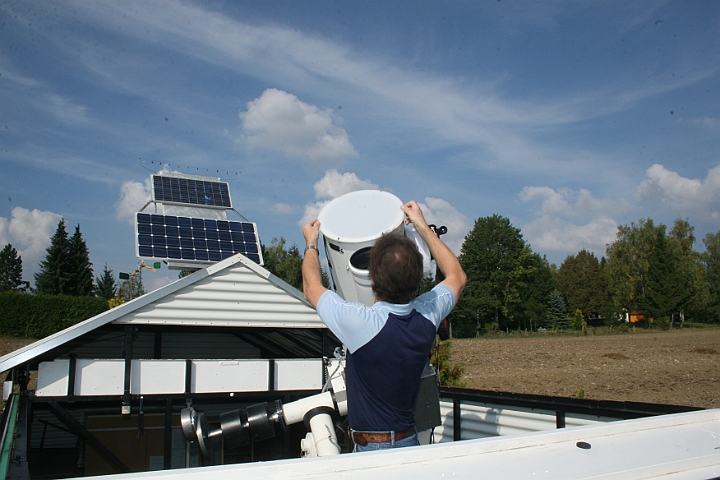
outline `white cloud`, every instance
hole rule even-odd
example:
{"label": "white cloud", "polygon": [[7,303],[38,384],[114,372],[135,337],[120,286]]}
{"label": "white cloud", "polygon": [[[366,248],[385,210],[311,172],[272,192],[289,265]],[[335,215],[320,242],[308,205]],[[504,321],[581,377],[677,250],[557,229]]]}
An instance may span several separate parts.
{"label": "white cloud", "polygon": [[244,133],[243,138],[250,148],[262,148],[280,151],[288,156],[313,161],[336,161],[346,157],[354,157],[358,156],[349,139],[347,132],[335,124],[341,120],[332,114],[330,109],[323,110],[299,100],[296,96],[277,89],[267,89],[261,96],[247,104],[247,111],[239,113]]}
{"label": "white cloud", "polygon": [[441,238],[456,255],[459,255],[462,244],[466,235],[471,227],[470,223],[467,217],[461,213],[447,201],[439,198],[426,197],[424,203],[420,202],[418,203],[428,224],[434,224],[438,227],[442,226],[446,226],[448,230],[447,234],[443,235]]}
{"label": "white cloud", "polygon": [[604,256],[606,244],[614,241],[618,224],[612,217],[626,212],[632,207],[623,199],[595,198],[587,188],[576,191],[569,189],[554,189],[547,187],[525,186],[520,194],[522,202],[537,204],[533,220],[522,226],[523,235],[536,252],[571,255],[583,249],[594,252],[598,256]]}
{"label": "white cloud", "polygon": [[638,200],[650,202],[659,202],[669,207],[675,212],[706,217],[716,220],[720,219],[720,165],[708,170],[708,174],[704,180],[683,177],[677,173],[667,169],[663,165],[653,164],[646,172],[647,178],[641,182],[637,189]]}
{"label": "white cloud", "polygon": [[132,181],[124,181],[121,186],[120,198],[116,204],[116,219],[126,221],[134,225],[135,213],[139,211],[151,198],[151,187],[149,178],[143,183]]}
{"label": "white cloud", "polygon": [[318,216],[321,209],[331,200],[349,192],[363,190],[372,190],[379,189],[379,186],[367,180],[362,180],[354,173],[349,172],[341,174],[335,169],[327,170],[323,178],[314,184],[314,189],[316,194],[316,198],[325,200],[309,203],[305,206],[304,213],[299,223],[301,226]]}
{"label": "white cloud", "polygon": [[88,119],[86,114],[87,110],[85,106],[76,104],[71,100],[62,96],[53,94],[49,94],[47,97],[47,103],[50,111],[56,118],[64,123],[76,124],[81,123],[87,123]]}
{"label": "white cloud", "polygon": [[12,244],[22,258],[23,265],[24,279],[29,280],[28,274],[33,272],[44,257],[51,238],[63,216],[49,211],[42,211],[35,209],[31,211],[21,207],[15,207],[11,213],[11,220],[0,216],[0,248],[8,243]]}
{"label": "white cloud", "polygon": [[525,186],[520,195],[523,202],[541,202],[536,214],[540,215],[581,217],[585,218],[600,215],[625,212],[629,209],[628,203],[623,199],[596,199],[588,189],[581,189],[576,192],[570,189],[561,189],[555,190],[549,187],[543,187]]}
{"label": "white cloud", "polygon": [[617,222],[609,217],[603,216],[592,220],[584,225],[578,225],[556,217],[543,216],[522,227],[523,235],[530,244],[535,252],[545,252],[563,253],[567,255],[573,254],[583,249],[594,252],[597,257],[605,256],[606,245],[614,241],[616,237],[617,227]]}
{"label": "white cloud", "polygon": [[367,180],[362,180],[354,173],[348,172],[341,175],[336,169],[331,169],[326,172],[323,178],[314,184],[314,189],[316,194],[316,198],[328,198],[332,199],[353,191],[379,189],[379,186]]}
{"label": "white cloud", "polygon": [[293,207],[287,204],[283,203],[277,203],[271,206],[271,210],[273,213],[280,214],[288,214],[292,213],[293,209]]}

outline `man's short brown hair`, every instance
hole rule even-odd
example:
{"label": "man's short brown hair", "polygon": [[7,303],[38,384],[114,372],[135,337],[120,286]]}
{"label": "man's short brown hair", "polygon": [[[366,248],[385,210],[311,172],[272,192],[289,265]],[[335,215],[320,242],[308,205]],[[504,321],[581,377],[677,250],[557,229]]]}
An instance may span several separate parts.
{"label": "man's short brown hair", "polygon": [[389,234],[383,236],[376,242],[371,250],[369,268],[370,276],[373,283],[373,292],[381,300],[396,304],[403,304],[408,303],[416,296],[423,278],[423,263],[421,254],[413,241],[404,236],[396,234]]}

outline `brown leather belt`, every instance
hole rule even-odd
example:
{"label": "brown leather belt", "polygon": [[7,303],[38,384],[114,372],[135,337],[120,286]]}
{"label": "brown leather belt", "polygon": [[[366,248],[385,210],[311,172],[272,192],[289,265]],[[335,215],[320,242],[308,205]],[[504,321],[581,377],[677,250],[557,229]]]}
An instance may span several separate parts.
{"label": "brown leather belt", "polygon": [[[352,437],[354,442],[359,445],[364,446],[370,443],[384,443],[392,441],[392,432],[364,432],[352,431]],[[415,427],[411,427],[401,431],[395,431],[395,442],[411,436],[416,433]]]}

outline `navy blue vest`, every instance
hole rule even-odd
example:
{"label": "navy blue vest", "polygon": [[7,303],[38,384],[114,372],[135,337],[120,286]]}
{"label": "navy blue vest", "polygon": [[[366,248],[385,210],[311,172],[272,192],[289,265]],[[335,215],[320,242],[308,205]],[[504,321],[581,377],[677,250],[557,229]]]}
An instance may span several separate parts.
{"label": "navy blue vest", "polygon": [[377,335],[353,353],[347,354],[347,385],[349,420],[350,425],[355,431],[379,431],[402,430],[415,426],[413,412],[422,372],[428,361],[429,354],[436,334],[436,326],[413,308],[409,315],[399,316],[390,312],[387,322]]}

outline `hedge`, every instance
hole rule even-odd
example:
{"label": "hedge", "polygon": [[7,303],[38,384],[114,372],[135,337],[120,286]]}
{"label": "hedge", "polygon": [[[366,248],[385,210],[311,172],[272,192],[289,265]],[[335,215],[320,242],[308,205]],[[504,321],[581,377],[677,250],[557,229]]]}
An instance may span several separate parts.
{"label": "hedge", "polygon": [[87,296],[83,297],[60,295],[34,295],[12,291],[0,292],[0,335],[40,339],[108,310],[108,302],[105,298]]}

